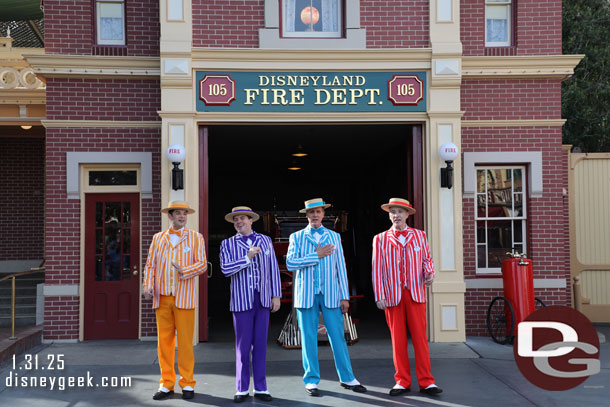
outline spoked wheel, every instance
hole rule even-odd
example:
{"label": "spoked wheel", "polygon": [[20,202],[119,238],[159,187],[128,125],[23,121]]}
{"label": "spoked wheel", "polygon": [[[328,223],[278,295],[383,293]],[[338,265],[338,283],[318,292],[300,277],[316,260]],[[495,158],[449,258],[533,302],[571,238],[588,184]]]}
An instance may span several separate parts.
{"label": "spoked wheel", "polygon": [[510,342],[513,336],[514,328],[514,312],[511,304],[504,296],[499,296],[494,298],[489,306],[487,314],[487,326],[491,337],[496,343],[503,344]]}
{"label": "spoked wheel", "polygon": [[546,307],[546,305],[543,301],[538,298],[535,298],[535,308],[536,310],[540,309],[544,307]]}

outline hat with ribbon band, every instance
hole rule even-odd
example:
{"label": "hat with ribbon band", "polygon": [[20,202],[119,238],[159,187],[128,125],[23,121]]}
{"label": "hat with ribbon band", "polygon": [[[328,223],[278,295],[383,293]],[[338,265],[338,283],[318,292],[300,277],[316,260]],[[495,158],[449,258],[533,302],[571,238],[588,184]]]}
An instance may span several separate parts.
{"label": "hat with ribbon band", "polygon": [[239,207],[234,207],[231,212],[226,215],[225,216],[225,220],[231,223],[234,223],[234,217],[238,215],[245,215],[251,218],[252,218],[253,221],[257,221],[260,217],[257,213],[253,212],[252,209],[246,206],[237,206]]}
{"label": "hat with ribbon band", "polygon": [[161,210],[162,213],[167,213],[172,210],[186,210],[188,215],[189,214],[195,213],[195,209],[191,208],[187,202],[185,201],[181,201],[175,200],[177,201],[170,201],[166,207]]}
{"label": "hat with ribbon band", "polygon": [[385,204],[381,205],[381,207],[384,211],[389,212],[390,208],[393,207],[397,207],[405,209],[405,210],[411,214],[415,214],[417,212],[416,211],[413,207],[408,200],[400,198],[390,198],[389,202]]}
{"label": "hat with ribbon band", "polygon": [[304,202],[306,208],[299,210],[299,213],[306,213],[308,210],[320,207],[324,209],[329,207],[333,205],[329,204],[328,204],[324,202],[322,198],[316,198]]}

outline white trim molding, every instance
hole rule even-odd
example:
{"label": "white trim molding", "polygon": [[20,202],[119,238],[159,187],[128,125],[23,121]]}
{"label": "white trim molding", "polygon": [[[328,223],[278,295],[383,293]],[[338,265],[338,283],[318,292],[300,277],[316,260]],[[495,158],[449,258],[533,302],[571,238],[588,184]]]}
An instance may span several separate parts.
{"label": "white trim molding", "polygon": [[41,120],[42,125],[46,128],[160,128],[162,124],[161,121],[126,121],[104,120]]}
{"label": "white trim molding", "polygon": [[68,199],[80,199],[80,182],[79,178],[80,174],[79,168],[79,164],[140,164],[141,174],[141,191],[142,199],[152,199],[152,153],[148,152],[66,152],[66,191]]}
{"label": "white trim molding", "polygon": [[467,152],[463,154],[464,176],[464,185],[463,198],[474,198],[476,191],[476,165],[483,165],[524,164],[529,166],[528,177],[529,196],[536,198],[542,197],[543,190],[542,175],[542,152]]}
{"label": "white trim molding", "polygon": [[564,125],[567,120],[565,119],[544,119],[522,120],[516,119],[518,120],[462,120],[461,125],[463,127],[560,127]]}
{"label": "white trim molding", "polygon": [[474,78],[524,78],[547,77],[561,79],[565,79],[569,77],[574,73],[574,69],[585,55],[576,54],[574,55],[544,55],[522,56],[465,56],[462,60],[462,76],[467,79]]}
{"label": "white trim molding", "polygon": [[69,285],[53,285],[45,284],[43,290],[45,298],[46,297],[69,296],[78,297],[80,296],[79,291],[79,284]]}
{"label": "white trim molding", "polygon": [[[472,278],[470,279],[465,279],[466,289],[503,289],[503,282],[502,278]],[[567,286],[566,279],[534,278],[534,288],[544,289],[549,288],[565,289]]]}

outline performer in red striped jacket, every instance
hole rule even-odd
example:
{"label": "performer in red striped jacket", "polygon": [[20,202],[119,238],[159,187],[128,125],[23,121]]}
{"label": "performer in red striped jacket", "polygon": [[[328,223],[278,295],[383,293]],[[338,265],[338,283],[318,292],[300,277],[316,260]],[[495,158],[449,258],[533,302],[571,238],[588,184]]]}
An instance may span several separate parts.
{"label": "performer in red striped jacket", "polygon": [[426,310],[425,306],[426,296],[425,286],[430,285],[434,277],[434,265],[431,257],[425,232],[406,226],[408,215],[416,213],[409,201],[399,198],[392,198],[380,207],[388,213],[393,226],[388,230],[375,236],[373,240],[372,273],[373,286],[377,307],[385,311],[386,319],[391,332],[396,385],[388,392],[393,397],[409,392],[411,387],[411,378],[408,351],[407,328],[410,332],[415,353],[416,371],[420,392],[435,396],[443,391],[435,383],[431,371],[426,329]]}

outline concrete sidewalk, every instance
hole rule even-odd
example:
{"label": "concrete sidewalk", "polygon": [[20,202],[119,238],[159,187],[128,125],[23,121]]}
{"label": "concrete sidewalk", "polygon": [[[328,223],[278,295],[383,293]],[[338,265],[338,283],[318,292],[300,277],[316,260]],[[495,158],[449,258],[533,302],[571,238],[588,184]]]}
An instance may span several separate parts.
{"label": "concrete sidewalk", "polygon": [[[600,353],[602,371],[574,389],[561,392],[551,392],[540,389],[529,383],[520,373],[514,360],[511,346],[494,344],[489,338],[469,337],[466,343],[430,343],[432,370],[438,385],[445,391],[438,397],[430,397],[419,393],[416,384],[411,393],[394,399],[387,394],[393,383],[393,369],[390,338],[376,327],[360,327],[360,341],[349,348],[355,375],[369,389],[367,393],[359,394],[340,388],[332,360],[331,348],[327,346],[320,346],[321,397],[315,398],[306,395],[302,382],[301,350],[285,350],[275,343],[277,327],[272,327],[268,346],[267,371],[269,389],[274,398],[274,402],[266,403],[250,398],[241,405],[306,406],[428,406],[608,406],[610,398],[610,344],[604,342]],[[158,387],[159,373],[155,343],[130,340],[90,341],[73,344],[53,344],[41,345],[31,350],[32,369],[26,371],[27,365],[23,355],[18,358],[14,369],[12,363],[0,365],[0,407],[42,406],[185,406],[189,405],[236,406],[232,401],[235,380],[234,347],[231,331],[195,347],[195,377],[198,381],[195,398],[190,401],[182,401],[179,386],[173,400],[153,401],[152,395]],[[111,385],[113,378],[130,377],[131,385],[122,387],[102,387],[105,377]],[[94,387],[68,387],[69,376],[83,377],[81,385]],[[38,387],[21,385],[23,377],[30,383],[36,379]],[[58,357],[64,361],[64,369],[59,370]],[[603,327],[606,337],[610,337],[610,327]],[[41,380],[44,376],[49,378],[42,388]],[[33,369],[37,357],[39,369]],[[7,388],[7,382],[10,378],[14,382]],[[61,390],[62,379],[66,388]],[[55,380],[51,391],[51,379]]]}

